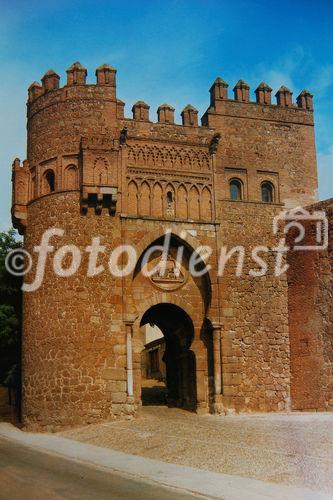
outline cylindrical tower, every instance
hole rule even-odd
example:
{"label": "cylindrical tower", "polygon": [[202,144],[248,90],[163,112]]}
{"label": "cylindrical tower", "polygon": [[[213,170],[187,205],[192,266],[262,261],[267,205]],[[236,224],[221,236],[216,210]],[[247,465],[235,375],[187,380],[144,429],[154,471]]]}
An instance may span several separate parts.
{"label": "cylindrical tower", "polygon": [[[28,159],[21,167],[18,159],[13,163],[13,203],[12,212],[14,225],[25,235],[25,248],[33,257],[33,267],[25,278],[23,348],[23,420],[27,427],[56,427],[97,421],[124,412],[133,412],[126,393],[126,356],[124,327],[122,321],[121,280],[116,281],[108,271],[92,278],[88,263],[93,237],[99,237],[102,245],[114,247],[121,242],[119,218],[115,217],[118,186],[118,167],[121,154],[120,135],[124,104],[116,98],[116,70],[106,64],[96,70],[97,84],[86,85],[86,69],[79,63],[74,63],[67,71],[67,84],[60,88],[58,75],[52,69],[43,76],[41,85],[34,83],[29,87],[28,110]],[[41,265],[44,243],[55,248],[47,250],[45,266]],[[100,254],[98,264],[108,268],[107,256]],[[37,245],[41,251],[33,251]],[[65,244],[70,246],[60,250]]]}

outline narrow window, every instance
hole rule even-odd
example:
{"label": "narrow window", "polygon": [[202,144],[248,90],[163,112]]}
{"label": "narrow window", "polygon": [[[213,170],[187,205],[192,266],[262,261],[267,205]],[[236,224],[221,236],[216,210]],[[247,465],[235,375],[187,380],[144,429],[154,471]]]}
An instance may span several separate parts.
{"label": "narrow window", "polygon": [[173,201],[173,195],[171,191],[168,191],[167,194],[167,199],[168,205],[171,205]]}
{"label": "narrow window", "polygon": [[274,189],[273,185],[269,182],[263,182],[261,186],[261,198],[263,202],[268,203],[273,203],[274,199]]}
{"label": "narrow window", "polygon": [[234,180],[231,180],[229,185],[230,189],[230,199],[233,200],[237,201],[238,200],[242,200],[242,186],[241,181],[237,179],[232,179]]}
{"label": "narrow window", "polygon": [[49,170],[45,175],[45,190],[46,194],[49,193],[54,192],[55,190],[55,175],[53,171]]}

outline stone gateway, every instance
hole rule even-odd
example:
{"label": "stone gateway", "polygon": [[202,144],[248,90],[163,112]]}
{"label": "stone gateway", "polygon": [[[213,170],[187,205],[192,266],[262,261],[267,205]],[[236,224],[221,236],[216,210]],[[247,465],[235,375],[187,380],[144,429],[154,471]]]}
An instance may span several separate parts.
{"label": "stone gateway", "polygon": [[[67,85],[59,87],[60,77],[51,69],[42,77],[42,85],[33,82],[28,91],[27,161],[14,160],[12,221],[24,237],[24,247],[32,255],[33,267],[25,277],[25,284],[32,283],[38,271],[37,247],[50,227],[63,232],[50,238],[41,287],[24,294],[23,369],[23,420],[26,427],[47,429],[94,422],[139,412],[141,404],[143,336],[144,325],[157,326],[164,336],[163,359],[168,403],[201,413],[333,409],[333,338],[332,287],[333,250],[332,226],[333,200],[317,203],[317,175],[313,120],[312,95],[304,89],[293,103],[291,90],[281,86],[276,95],[276,104],[271,104],[271,88],[263,82],[255,89],[256,102],[250,100],[249,87],[242,79],[233,87],[234,97],[228,97],[228,83],[217,77],[210,89],[210,104],[198,125],[198,112],[191,104],[182,109],[182,125],[174,123],[174,107],[164,103],[157,109],[157,122],[151,121],[147,103],[138,100],[132,108],[133,118],[124,118],[124,103],[116,95],[116,69],[106,64],[96,69],[96,84],[86,84],[87,70],[77,61],[67,71]],[[289,271],[279,274],[275,272],[277,249],[285,230],[273,231],[273,218],[296,207],[307,207],[308,213],[325,212],[327,222],[328,244],[323,249],[294,250],[297,235],[287,232],[288,250],[281,256]],[[117,247],[133,247],[137,260],[129,273],[109,273],[109,256]],[[82,259],[76,271],[60,277],[54,270],[55,253],[63,269],[70,268],[77,251]],[[106,251],[99,251],[95,264],[105,271],[89,273],[92,242],[97,239]],[[316,235],[314,219],[308,218],[305,239],[311,243]],[[194,254],[202,273],[191,273],[190,259]],[[165,256],[152,247],[162,247],[167,233],[170,243]],[[253,259],[253,248],[268,266],[263,274],[259,258]],[[210,249],[208,265],[201,251],[203,247]],[[231,252],[221,272],[221,255]],[[240,253],[244,253],[241,273],[237,272]],[[126,256],[119,254],[118,264],[127,265]],[[180,265],[177,260],[180,250],[183,254]]]}

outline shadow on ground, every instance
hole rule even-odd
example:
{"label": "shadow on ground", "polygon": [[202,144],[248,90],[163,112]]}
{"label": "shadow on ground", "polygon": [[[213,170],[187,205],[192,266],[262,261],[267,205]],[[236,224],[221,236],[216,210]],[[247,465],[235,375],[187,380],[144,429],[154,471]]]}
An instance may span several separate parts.
{"label": "shadow on ground", "polygon": [[142,405],[145,406],[163,406],[167,404],[166,401],[166,388],[162,386],[158,385],[150,387],[143,387],[142,390]]}

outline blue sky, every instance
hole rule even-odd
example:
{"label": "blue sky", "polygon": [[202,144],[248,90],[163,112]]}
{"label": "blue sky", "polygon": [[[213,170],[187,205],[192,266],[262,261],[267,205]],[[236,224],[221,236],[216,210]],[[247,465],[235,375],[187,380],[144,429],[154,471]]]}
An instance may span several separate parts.
{"label": "blue sky", "polygon": [[194,104],[202,114],[209,104],[208,89],[216,76],[222,76],[232,87],[240,77],[251,85],[251,92],[263,80],[272,86],[274,91],[282,84],[292,88],[295,98],[304,87],[314,93],[316,133],[321,200],[333,196],[333,2],[304,0],[291,2],[202,0],[110,1],[75,1],[59,0],[55,2],[0,0],[0,174],[0,230],[10,227],[11,164],[14,157],[25,158],[26,138],[25,134],[26,90],[32,81],[39,80],[47,69],[52,68],[60,74],[64,85],[67,67],[77,59],[88,68],[88,82],[95,82],[94,69],[105,61],[117,68],[117,96],[126,102],[126,115],[130,116],[131,105],[141,98],[151,105],[151,119],[155,119],[157,106],[166,101],[176,108],[177,121],[182,108],[188,103]]}

